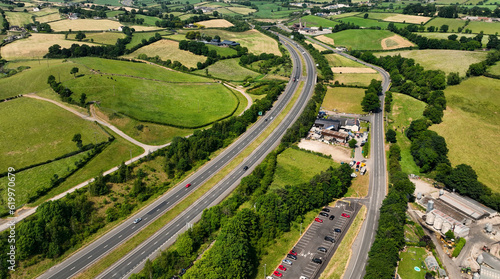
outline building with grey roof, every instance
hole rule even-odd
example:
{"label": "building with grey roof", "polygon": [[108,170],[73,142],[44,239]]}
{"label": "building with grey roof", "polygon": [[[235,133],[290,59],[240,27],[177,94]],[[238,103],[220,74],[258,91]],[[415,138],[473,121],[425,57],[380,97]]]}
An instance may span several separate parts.
{"label": "building with grey roof", "polygon": [[439,269],[439,265],[438,265],[437,261],[434,256],[429,255],[425,260],[425,263],[429,271],[430,270],[437,271]]}
{"label": "building with grey roof", "polygon": [[480,269],[480,279],[500,279],[500,270],[495,270],[486,266],[482,265]]}
{"label": "building with grey roof", "polygon": [[483,252],[481,255],[483,256],[483,265],[486,265],[496,270],[500,271],[500,259],[499,259],[496,257],[487,252]]}

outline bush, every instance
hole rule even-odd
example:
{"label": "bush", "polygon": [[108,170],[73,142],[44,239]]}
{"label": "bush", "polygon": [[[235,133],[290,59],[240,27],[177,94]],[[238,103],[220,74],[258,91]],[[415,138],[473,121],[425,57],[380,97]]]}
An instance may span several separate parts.
{"label": "bush", "polygon": [[386,139],[388,142],[395,143],[397,142],[396,136],[396,132],[392,129],[388,129],[386,133]]}
{"label": "bush", "polygon": [[452,257],[457,257],[460,253],[464,246],[465,246],[466,242],[465,238],[460,238],[460,239],[455,248],[452,254]]}

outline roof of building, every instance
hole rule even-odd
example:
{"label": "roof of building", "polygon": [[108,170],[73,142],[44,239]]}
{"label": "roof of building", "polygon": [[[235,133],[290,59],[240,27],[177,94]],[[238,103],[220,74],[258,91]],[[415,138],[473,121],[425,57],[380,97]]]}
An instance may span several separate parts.
{"label": "roof of building", "polygon": [[340,132],[329,130],[323,130],[321,131],[322,135],[326,136],[330,136],[332,137],[346,139],[348,136],[348,134]]}
{"label": "roof of building", "polygon": [[467,215],[477,220],[487,215],[491,214],[485,210],[484,207],[472,202],[469,200],[465,199],[459,195],[454,193],[446,193],[438,198],[439,199]]}
{"label": "roof of building", "polygon": [[316,119],[314,124],[317,125],[321,125],[325,127],[337,124],[337,125],[341,125],[341,122],[339,120],[327,119]]}
{"label": "roof of building", "polygon": [[445,270],[441,268],[439,268],[438,271],[440,277],[446,277],[447,275]]}
{"label": "roof of building", "polygon": [[435,256],[428,256],[425,260],[426,266],[427,264],[428,269],[435,269],[439,268],[439,266],[435,258],[433,257]]}
{"label": "roof of building", "polygon": [[481,255],[483,256],[483,263],[496,270],[500,271],[500,259],[494,256],[487,252],[483,252]]}
{"label": "roof of building", "polygon": [[479,278],[484,279],[500,279],[500,270],[495,270],[483,265],[481,265],[481,271],[480,269],[481,277]]}
{"label": "roof of building", "polygon": [[220,43],[222,44],[229,45],[233,46],[240,45],[240,44],[234,41],[224,40]]}

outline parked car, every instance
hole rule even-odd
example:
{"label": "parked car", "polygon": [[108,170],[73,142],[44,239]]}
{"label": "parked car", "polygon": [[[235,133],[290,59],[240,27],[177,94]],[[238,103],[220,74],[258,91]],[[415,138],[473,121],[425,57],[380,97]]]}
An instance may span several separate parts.
{"label": "parked car", "polygon": [[315,221],[321,223],[323,222],[323,220],[319,218],[315,218]]}
{"label": "parked car", "polygon": [[326,208],[324,208],[320,211],[329,212],[330,212],[330,209]]}
{"label": "parked car", "polygon": [[273,276],[274,275],[278,277],[282,277],[283,275],[283,274],[276,270],[276,271],[273,272]]}
{"label": "parked car", "polygon": [[139,218],[135,219],[133,223],[136,224],[140,222],[141,220],[142,222],[142,218]]}
{"label": "parked car", "polygon": [[317,251],[318,249],[318,251],[326,253],[327,251],[328,250],[324,247],[318,247]]}
{"label": "parked car", "polygon": [[341,215],[346,218],[350,218],[350,215],[343,213]]}
{"label": "parked car", "polygon": [[320,212],[319,215],[326,217],[329,217],[329,214],[324,212]]}
{"label": "parked car", "polygon": [[339,233],[341,233],[341,229],[337,228],[336,229],[335,227],[334,232]]}
{"label": "parked car", "polygon": [[186,187],[187,188],[191,186],[191,184],[190,183],[186,184],[185,188]]}
{"label": "parked car", "polygon": [[334,220],[335,216],[334,215],[330,215],[329,219],[332,220]]}
{"label": "parked car", "polygon": [[295,260],[297,260],[297,257],[295,255],[289,254],[288,253],[287,258]]}
{"label": "parked car", "polygon": [[300,278],[298,279],[308,279],[308,277],[304,276],[300,276]]}
{"label": "parked car", "polygon": [[335,241],[335,239],[331,237],[327,236],[325,236],[324,240],[328,241],[332,243],[336,242]]}
{"label": "parked car", "polygon": [[318,264],[322,264],[322,260],[318,258],[313,258],[312,260],[313,262]]}
{"label": "parked car", "polygon": [[282,260],[282,263],[290,265],[294,264],[293,263],[293,262],[287,259],[283,259],[285,260]]}
{"label": "parked car", "polygon": [[296,256],[297,256],[297,254],[294,250],[290,250],[289,253],[290,254]]}
{"label": "parked car", "polygon": [[286,271],[288,269],[282,265],[279,265],[278,268],[279,269],[283,271]]}

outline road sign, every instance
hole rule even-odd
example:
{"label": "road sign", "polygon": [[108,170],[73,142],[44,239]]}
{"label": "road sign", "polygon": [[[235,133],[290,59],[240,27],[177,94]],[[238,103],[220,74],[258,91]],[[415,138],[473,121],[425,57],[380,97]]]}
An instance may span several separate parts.
{"label": "road sign", "polygon": [[259,116],[262,116],[263,114],[262,110],[261,112],[260,110],[258,113]]}

